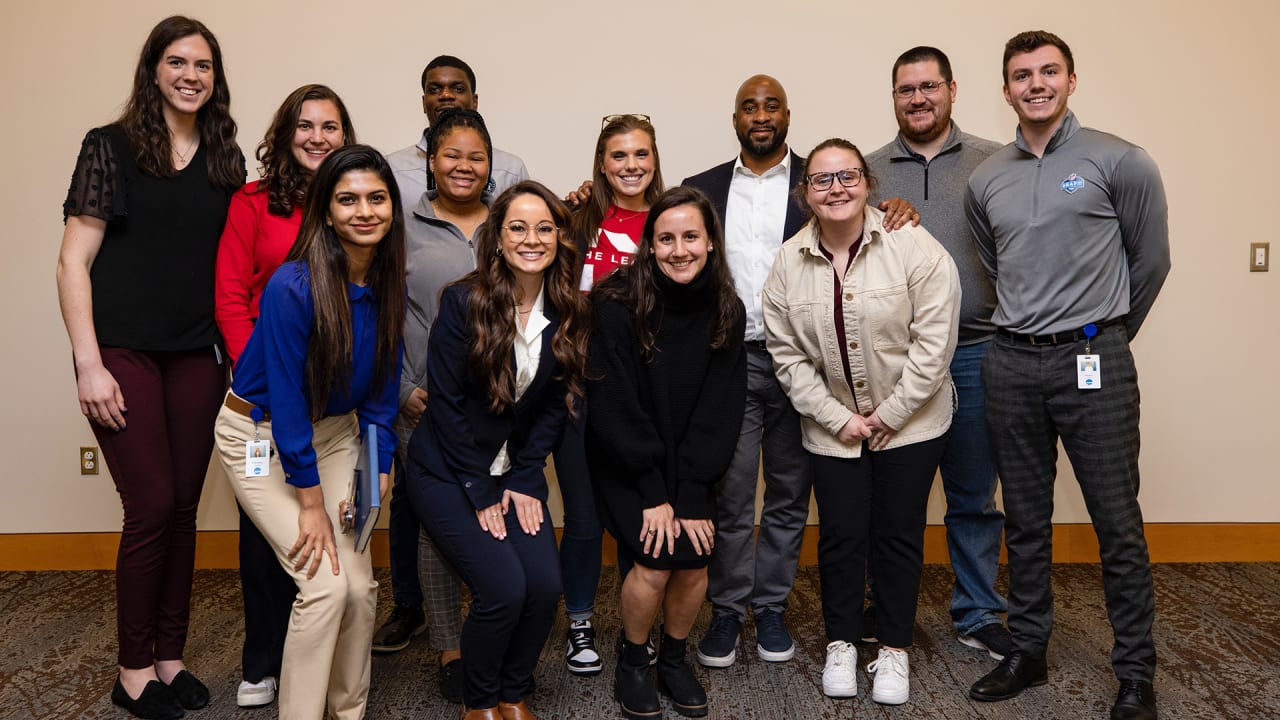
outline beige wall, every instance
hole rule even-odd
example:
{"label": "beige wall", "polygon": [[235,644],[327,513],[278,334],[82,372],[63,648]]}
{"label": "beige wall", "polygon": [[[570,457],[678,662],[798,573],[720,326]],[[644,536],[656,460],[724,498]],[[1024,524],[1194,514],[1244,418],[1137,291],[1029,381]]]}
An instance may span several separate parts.
{"label": "beige wall", "polygon": [[[1,195],[16,202],[3,224],[0,396],[7,402],[0,425],[0,449],[13,468],[0,477],[0,533],[119,530],[120,507],[108,476],[80,477],[75,450],[94,441],[77,407],[69,349],[57,307],[53,270],[61,232],[60,206],[83,132],[114,117],[125,97],[137,52],[151,24],[171,12],[194,12],[216,32],[223,46],[242,146],[251,153],[280,99],[302,82],[328,82],[348,101],[361,139],[389,152],[415,141],[422,126],[417,79],[425,60],[445,51],[469,60],[479,75],[480,104],[499,146],[523,156],[535,177],[564,192],[587,175],[600,115],[644,111],[655,118],[668,183],[731,157],[737,148],[728,120],[737,83],[753,72],[771,72],[788,87],[793,115],[791,142],[802,152],[829,135],[842,135],[872,150],[893,135],[887,73],[896,54],[914,44],[937,44],[951,55],[960,89],[954,116],[968,131],[1007,142],[1015,118],[1001,98],[997,79],[1002,42],[1019,30],[1043,27],[1061,34],[1076,50],[1079,87],[1070,104],[1084,122],[1146,146],[1162,168],[1170,201],[1174,270],[1136,346],[1143,387],[1143,502],[1148,522],[1280,522],[1280,485],[1269,452],[1277,434],[1280,275],[1247,273],[1248,242],[1272,239],[1279,149],[1272,139],[1280,112],[1272,53],[1280,6],[1269,0],[1223,0],[1213,3],[1081,0],[1053,5],[993,0],[913,3],[899,20],[888,15],[895,4],[744,0],[733,4],[654,0],[637,13],[606,16],[606,3],[453,2],[293,3],[231,0],[199,6],[143,0],[124,3],[50,0],[7,5],[0,35],[0,72],[6,100],[0,123],[7,142]],[[224,478],[210,476],[199,522],[205,530],[234,527],[234,510]],[[1064,462],[1056,520],[1075,523],[1088,517]],[[932,518],[941,518],[936,490]]]}

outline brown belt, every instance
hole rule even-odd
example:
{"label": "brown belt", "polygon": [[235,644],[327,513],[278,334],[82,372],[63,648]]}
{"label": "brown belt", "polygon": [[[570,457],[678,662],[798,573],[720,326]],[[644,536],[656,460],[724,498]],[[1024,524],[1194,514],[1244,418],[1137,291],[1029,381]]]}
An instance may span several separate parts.
{"label": "brown belt", "polygon": [[[236,395],[228,391],[224,403],[226,407],[235,412],[249,418],[252,418],[252,413],[258,407]],[[269,413],[263,411],[262,421],[269,421],[270,417]]]}

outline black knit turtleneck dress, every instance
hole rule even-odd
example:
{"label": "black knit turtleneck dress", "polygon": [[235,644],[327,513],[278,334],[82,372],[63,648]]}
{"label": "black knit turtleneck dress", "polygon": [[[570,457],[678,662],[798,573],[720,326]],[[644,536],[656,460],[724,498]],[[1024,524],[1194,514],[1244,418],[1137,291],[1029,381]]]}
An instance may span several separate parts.
{"label": "black knit turtleneck dress", "polygon": [[670,502],[677,518],[714,519],[716,488],[733,455],[741,429],[746,390],[746,357],[743,345],[744,317],[739,300],[739,316],[724,346],[714,351],[710,347],[716,321],[716,294],[705,272],[687,285],[676,284],[658,271],[656,304],[648,320],[656,340],[652,358],[644,358],[635,330],[633,309],[613,300],[593,301],[593,334],[591,340],[586,444],[589,469],[602,522],[626,553],[645,566],[660,569],[692,569],[707,566],[710,556],[698,556],[684,533],[677,541],[674,556],[663,551],[659,558],[642,557],[641,527],[643,509]]}

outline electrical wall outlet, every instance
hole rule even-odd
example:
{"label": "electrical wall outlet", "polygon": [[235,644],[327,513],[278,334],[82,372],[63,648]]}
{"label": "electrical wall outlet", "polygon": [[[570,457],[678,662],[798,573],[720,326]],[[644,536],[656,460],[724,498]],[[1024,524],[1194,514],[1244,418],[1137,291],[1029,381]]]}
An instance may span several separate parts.
{"label": "electrical wall outlet", "polygon": [[1251,243],[1251,251],[1250,272],[1269,272],[1269,241],[1262,243]]}
{"label": "electrical wall outlet", "polygon": [[100,455],[97,446],[80,446],[80,466],[82,475],[99,475]]}

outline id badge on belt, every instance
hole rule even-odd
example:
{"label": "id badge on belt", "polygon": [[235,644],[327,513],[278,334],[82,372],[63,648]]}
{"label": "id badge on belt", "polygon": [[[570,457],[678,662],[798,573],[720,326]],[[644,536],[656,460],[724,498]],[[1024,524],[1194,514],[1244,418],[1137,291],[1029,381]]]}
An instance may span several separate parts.
{"label": "id badge on belt", "polygon": [[1086,339],[1085,354],[1077,355],[1077,373],[1078,389],[1087,390],[1096,390],[1101,388],[1100,356],[1091,352],[1091,340],[1097,333],[1097,326],[1091,323],[1082,328]]}
{"label": "id badge on belt", "polygon": [[254,423],[253,438],[245,442],[245,478],[266,477],[270,471],[271,445],[270,441],[261,439],[259,431],[259,423],[264,416],[260,408],[254,407],[250,416]]}

